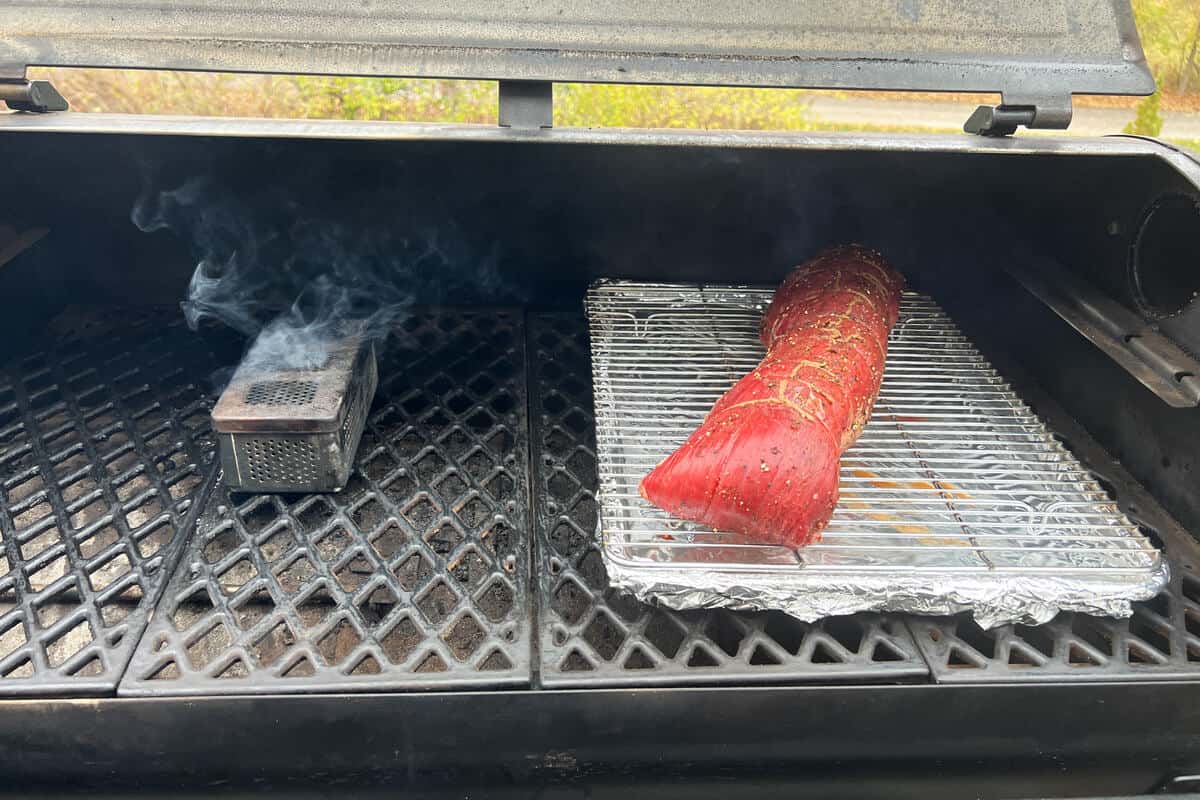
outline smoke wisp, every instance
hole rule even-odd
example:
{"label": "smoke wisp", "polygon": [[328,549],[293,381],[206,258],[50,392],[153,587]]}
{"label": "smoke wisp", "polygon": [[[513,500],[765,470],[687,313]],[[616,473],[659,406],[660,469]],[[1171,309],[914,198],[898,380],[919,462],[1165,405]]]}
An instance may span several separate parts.
{"label": "smoke wisp", "polygon": [[335,200],[281,181],[281,186],[242,186],[203,174],[166,189],[149,182],[132,211],[132,222],[144,232],[168,230],[191,245],[197,262],[181,309],[193,330],[205,319],[217,319],[251,340],[242,363],[261,370],[316,369],[326,362],[330,343],[346,335],[358,335],[381,344],[416,305],[507,295],[493,252],[470,246],[453,219],[430,208],[417,212],[396,203],[397,187],[374,184]]}

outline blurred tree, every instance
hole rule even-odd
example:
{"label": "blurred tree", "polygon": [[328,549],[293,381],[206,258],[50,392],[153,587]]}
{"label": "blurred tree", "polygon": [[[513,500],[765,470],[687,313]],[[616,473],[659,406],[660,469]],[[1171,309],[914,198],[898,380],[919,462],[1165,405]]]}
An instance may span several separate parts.
{"label": "blurred tree", "polygon": [[1184,54],[1179,69],[1179,75],[1176,92],[1180,94],[1187,94],[1192,84],[1192,80],[1197,71],[1197,53],[1200,42],[1200,2],[1193,2],[1193,11],[1195,22],[1192,26],[1190,40],[1185,43]]}
{"label": "blurred tree", "polygon": [[1200,11],[1200,0],[1133,0],[1133,7],[1142,43],[1150,66],[1161,88],[1167,88],[1178,94],[1183,94],[1200,86]]}

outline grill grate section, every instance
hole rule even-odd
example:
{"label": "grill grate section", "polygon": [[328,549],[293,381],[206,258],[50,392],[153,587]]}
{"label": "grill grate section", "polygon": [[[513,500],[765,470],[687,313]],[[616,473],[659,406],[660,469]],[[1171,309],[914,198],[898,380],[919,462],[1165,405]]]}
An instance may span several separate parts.
{"label": "grill grate section", "polygon": [[936,681],[942,683],[975,683],[1009,681],[1115,680],[1194,679],[1200,672],[1200,581],[1190,572],[1174,575],[1168,588],[1151,601],[1135,603],[1131,619],[1112,619],[1065,612],[1043,626],[1007,625],[985,631],[966,617],[914,617],[911,622],[913,633],[931,666]]}
{"label": "grill grate section", "polygon": [[[1050,681],[1129,681],[1194,679],[1200,672],[1200,545],[1073,419],[1034,384],[1022,382],[1023,391],[1039,412],[1083,463],[1103,475],[1104,486],[1162,549],[1170,568],[1171,582],[1156,598],[1133,604],[1133,616],[1127,620],[1063,613],[1044,626],[1008,625],[985,631],[964,617],[913,617],[909,624],[937,682],[962,683]],[[1019,365],[1003,364],[1006,374],[1021,377]]]}
{"label": "grill grate section", "polygon": [[[916,642],[899,617],[862,614],[808,625],[778,613],[669,612],[612,591],[595,543],[597,471],[587,328],[582,315],[531,315],[527,340],[518,315],[441,313],[412,319],[403,333],[415,347],[392,351],[350,486],[338,496],[230,496],[217,490],[186,553],[180,553],[211,465],[208,377],[220,364],[206,341],[175,323],[176,309],[161,312],[58,319],[55,346],[0,370],[0,694],[100,694],[113,692],[158,594],[163,596],[121,689],[130,694],[193,694],[476,686],[526,683],[530,665],[525,443],[525,342],[529,351],[539,633],[537,663],[546,687],[908,679],[928,674],[921,651],[939,682],[1185,679],[1200,670],[1200,566],[1185,533],[1168,537],[1169,524],[1143,516],[1153,502],[1138,494],[1139,519],[1161,533],[1174,576],[1168,590],[1121,621],[1064,613],[1044,627],[1005,626],[985,632],[966,618],[908,618]],[[1066,424],[1034,404],[1061,434]],[[166,569],[183,555],[165,594]]]}
{"label": "grill grate section", "polygon": [[927,669],[899,618],[864,614],[808,624],[779,613],[758,614],[717,611],[678,612],[652,607],[608,588],[608,578],[595,541],[597,472],[588,335],[583,315],[532,315],[529,326],[535,485],[541,681],[545,686],[658,684],[814,680],[890,680],[927,675]]}
{"label": "grill grate section", "polygon": [[53,346],[0,370],[0,531],[3,541],[0,580],[0,694],[95,694],[113,692],[147,620],[150,608],[178,554],[210,472],[214,445],[209,426],[209,377],[218,365],[204,339],[183,327],[176,308],[154,312],[124,312],[117,314],[65,314],[50,324]]}
{"label": "grill grate section", "polygon": [[605,554],[630,582],[655,583],[655,575],[690,569],[714,572],[741,588],[756,580],[792,586],[796,614],[812,613],[815,596],[826,609],[877,607],[908,596],[921,608],[971,605],[980,618],[1004,620],[1023,615],[1026,607],[1106,606],[1151,592],[1165,577],[1159,553],[1124,515],[1096,481],[1052,435],[931,299],[908,292],[891,338],[883,384],[869,426],[841,461],[841,500],[820,541],[799,550],[757,544],[737,536],[674,520],[638,496],[637,484],[644,475],[695,429],[716,399],[762,359],[757,327],[771,291],[729,287],[612,283],[593,287],[588,297],[598,401],[598,426],[606,447],[600,458]]}
{"label": "grill grate section", "polygon": [[523,325],[520,315],[503,312],[458,313],[446,311],[409,318],[400,339],[380,365],[380,384],[347,488],[333,495],[232,495],[220,489],[207,504],[192,540],[121,685],[122,694],[186,694],[403,689],[522,684],[529,680],[527,497],[526,402]]}

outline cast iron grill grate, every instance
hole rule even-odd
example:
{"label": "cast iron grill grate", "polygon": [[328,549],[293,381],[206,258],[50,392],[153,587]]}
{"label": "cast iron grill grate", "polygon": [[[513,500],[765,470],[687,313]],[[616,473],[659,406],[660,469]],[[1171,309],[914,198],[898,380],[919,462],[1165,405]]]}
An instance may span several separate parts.
{"label": "cast iron grill grate", "polygon": [[203,339],[185,328],[176,308],[158,311],[97,315],[67,313],[50,324],[52,347],[11,364],[0,373],[0,533],[3,539],[0,584],[0,694],[113,693],[145,624],[151,607],[185,539],[191,516],[205,487],[214,446],[209,427],[209,377],[218,364]]}
{"label": "cast iron grill grate", "polygon": [[722,611],[676,612],[649,606],[608,588],[607,576],[595,540],[597,471],[588,334],[584,316],[555,314],[530,317],[531,395],[541,659],[541,681],[545,686],[693,683],[818,680],[890,680],[927,675],[927,669],[900,618],[865,614],[806,624],[780,613],[756,614]]}
{"label": "cast iron grill grate", "polygon": [[[1162,551],[1170,567],[1171,581],[1159,595],[1148,601],[1134,603],[1131,619],[1114,619],[1066,612],[1042,626],[1007,625],[985,631],[966,617],[912,617],[909,624],[937,683],[966,683],[1050,681],[1103,681],[1194,680],[1200,673],[1200,549],[1190,535],[1074,420],[1035,385],[1024,381],[1022,389],[1044,419],[1085,465],[1097,472],[1104,488]],[[1005,373],[1021,378],[1019,365],[1004,364]]]}
{"label": "cast iron grill grate", "polygon": [[238,495],[219,489],[204,509],[192,540],[121,685],[123,695],[410,689],[524,684],[529,680],[527,499],[526,400],[523,323],[519,314],[500,312],[457,313],[445,311],[408,319],[401,340],[381,361],[379,387],[347,488],[332,495]]}
{"label": "cast iron grill grate", "polygon": [[[1112,619],[1065,612],[1042,626],[1007,625],[984,631],[967,617],[913,617],[911,627],[938,683],[965,683],[1081,680],[1086,681],[1195,679],[1200,672],[1200,581],[1190,572],[1176,571],[1168,588],[1153,600],[1134,604],[1134,615],[1128,619]],[[1171,559],[1173,569],[1182,563],[1179,559]]]}

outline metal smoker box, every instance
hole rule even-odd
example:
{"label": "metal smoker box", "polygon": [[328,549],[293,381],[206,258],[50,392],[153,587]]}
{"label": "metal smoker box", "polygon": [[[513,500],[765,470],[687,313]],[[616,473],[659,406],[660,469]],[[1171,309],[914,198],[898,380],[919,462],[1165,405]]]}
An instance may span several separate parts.
{"label": "metal smoker box", "polygon": [[249,361],[241,364],[213,409],[212,420],[218,439],[224,480],[231,489],[250,492],[337,492],[346,485],[378,379],[373,344],[353,335],[331,345],[326,363],[318,369],[263,369]]}

